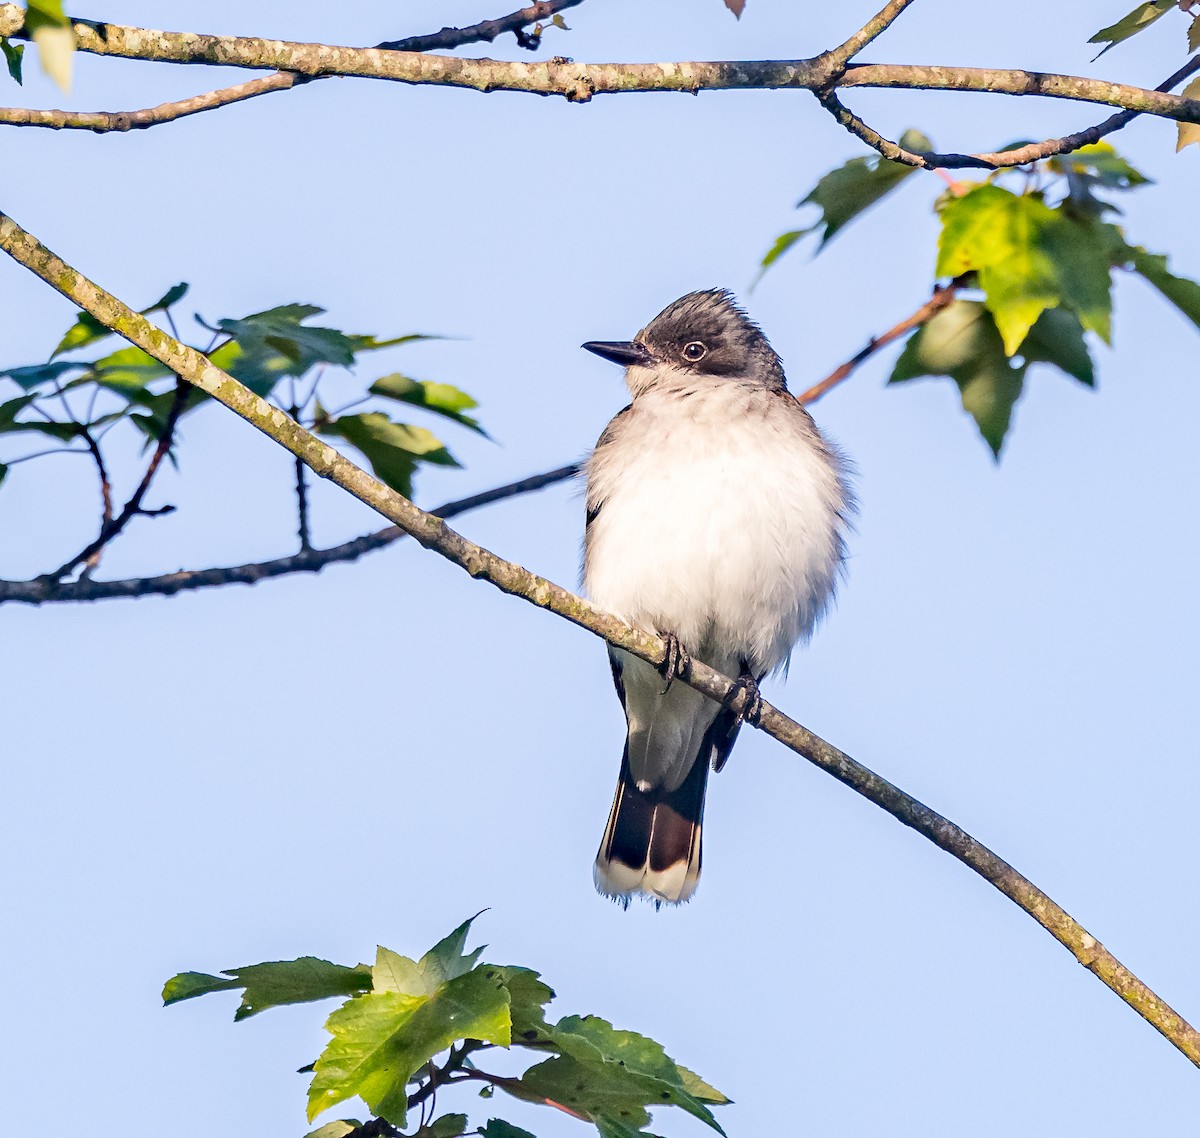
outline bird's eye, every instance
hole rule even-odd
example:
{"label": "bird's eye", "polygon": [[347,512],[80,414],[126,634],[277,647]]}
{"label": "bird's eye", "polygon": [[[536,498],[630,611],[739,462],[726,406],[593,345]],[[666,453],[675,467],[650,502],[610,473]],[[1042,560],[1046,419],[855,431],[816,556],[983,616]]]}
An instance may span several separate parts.
{"label": "bird's eye", "polygon": [[693,341],[685,345],[682,351],[683,358],[689,362],[696,362],[704,358],[708,351],[706,345],[699,341]]}

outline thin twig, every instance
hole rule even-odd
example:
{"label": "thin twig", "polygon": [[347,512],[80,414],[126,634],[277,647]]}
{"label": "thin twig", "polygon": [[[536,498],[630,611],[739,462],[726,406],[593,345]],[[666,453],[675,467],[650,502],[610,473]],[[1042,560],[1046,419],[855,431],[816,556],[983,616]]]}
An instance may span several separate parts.
{"label": "thin twig", "polygon": [[[298,535],[301,553],[312,549],[309,524],[309,506],[306,467],[300,459],[294,459],[298,520]],[[290,412],[292,418],[298,420],[299,416],[299,408],[293,403]],[[293,381],[293,400],[295,386]]]}
{"label": "thin twig", "polygon": [[[48,109],[0,108],[0,125],[32,126],[53,129],[83,129],[98,133],[121,132],[148,128],[278,91],[284,91],[319,78],[279,70],[272,75],[149,108],[123,112],[87,112]],[[561,11],[580,4],[584,0],[541,0],[506,16],[463,28],[444,27],[438,32],[378,44],[376,49],[418,52],[449,50],[476,42],[493,42],[499,35],[510,31],[520,33],[522,28],[549,19]],[[524,46],[526,42],[518,36],[518,42]]]}
{"label": "thin twig", "polygon": [[[157,595],[172,596],[182,592],[240,584],[251,584],[286,575],[318,572],[329,565],[350,563],[367,554],[386,547],[409,535],[398,526],[390,526],[327,549],[315,549],[268,561],[112,581],[98,581],[90,577],[72,581],[55,580],[49,575],[22,581],[0,581],[0,604],[8,602],[31,604],[86,602]],[[573,464],[538,474],[435,507],[429,512],[444,519],[569,480],[579,474],[580,466]],[[82,450],[41,452],[87,454]]]}
{"label": "thin twig", "polygon": [[957,280],[945,286],[935,286],[932,296],[911,315],[878,336],[872,337],[864,348],[820,381],[796,397],[799,402],[806,405],[813,403],[852,374],[858,367],[875,353],[921,326],[950,304],[962,286]]}
{"label": "thin twig", "polygon": [[831,50],[818,57],[829,69],[829,77],[831,81],[843,72],[848,62],[887,29],[914,0],[892,0],[875,16],[837,48]]}
{"label": "thin twig", "polygon": [[142,510],[141,503],[163,459],[170,449],[177,422],[185,407],[190,391],[189,383],[178,376],[172,402],[165,421],[165,426],[139,485],[123,507],[120,514],[103,524],[97,537],[81,551],[50,574],[45,575],[50,581],[59,581],[81,563],[89,562],[123,530],[128,521],[137,514],[150,514],[167,512]]}
{"label": "thin twig", "polygon": [[[0,212],[0,248],[78,306],[214,398],[331,481],[390,520],[428,548],[474,577],[561,617],[651,664],[660,665],[667,659],[668,647],[660,637],[636,628],[548,580],[477,545],[374,478],[211,363],[204,355],[174,339],[63,261],[12,220]],[[950,853],[999,890],[1070,951],[1080,963],[1157,1030],[1196,1066],[1200,1067],[1200,1034],[1038,887],[955,824],[919,802],[763,701],[760,709],[749,708],[741,686],[694,658],[679,679],[706,696],[746,716],[748,721]]]}
{"label": "thin twig", "polygon": [[[924,152],[909,151],[882,136],[842,104],[832,89],[817,93],[818,100],[844,128],[891,161],[926,170],[964,168],[999,169],[1026,165],[1047,158],[1075,151],[1121,129],[1144,112],[1133,110],[1123,110],[1094,126],[1075,133],[1002,151],[971,154]],[[1156,88],[1156,92],[1168,92],[1200,69],[1200,55],[1197,55]]]}
{"label": "thin twig", "polygon": [[[113,504],[111,483],[100,447],[91,432],[85,428],[82,437],[97,469],[100,484],[102,500],[102,518],[100,532],[104,533],[111,524],[113,519]],[[86,560],[86,568],[91,571],[98,566],[102,549],[98,547]]]}

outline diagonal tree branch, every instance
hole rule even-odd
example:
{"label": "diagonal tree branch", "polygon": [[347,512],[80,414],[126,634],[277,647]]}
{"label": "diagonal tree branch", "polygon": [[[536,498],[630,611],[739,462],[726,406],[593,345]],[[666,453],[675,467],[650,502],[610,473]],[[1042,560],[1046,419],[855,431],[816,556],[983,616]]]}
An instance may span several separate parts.
{"label": "diagonal tree branch", "polygon": [[[998,152],[970,154],[923,152],[909,151],[882,136],[842,104],[832,90],[817,93],[818,100],[843,127],[890,160],[921,169],[979,168],[992,169],[1015,167],[1078,150],[1122,128],[1139,116],[1139,111],[1123,110],[1094,126],[1071,134]],[[1157,92],[1168,92],[1200,69],[1200,55],[1197,55],[1156,88]]]}
{"label": "diagonal tree branch", "polygon": [[[661,665],[667,657],[667,646],[658,636],[641,631],[548,580],[469,541],[435,517],[376,480],[220,369],[198,352],[176,340],[64,262],[9,217],[0,212],[0,248],[92,316],[213,397],[303,461],[313,470],[369,505],[428,548],[479,579],[561,617],[652,664]],[[969,834],[765,702],[749,721],[956,857],[1008,897],[1070,951],[1079,962],[1121,998],[1195,1064],[1200,1067],[1200,1034],[1040,889]],[[680,678],[705,696],[746,712],[745,694],[737,684],[699,661],[693,661]]]}
{"label": "diagonal tree branch", "polygon": [[[657,91],[696,93],[702,90],[799,89],[823,91],[831,87],[830,71],[822,59],[756,61],[582,64],[561,58],[532,64],[243,37],[161,31],[77,20],[73,25],[80,51],[111,57],[183,64],[202,64],[297,72],[306,76],[342,75],[488,91],[519,91],[586,102],[596,95]],[[964,91],[1041,96],[1105,104],[1186,122],[1200,122],[1200,100],[1078,76],[1016,70],[914,65],[853,65],[831,84],[845,86]],[[0,3],[0,35],[26,39],[23,7]]]}
{"label": "diagonal tree branch", "polygon": [[960,277],[945,286],[935,286],[932,296],[911,315],[879,335],[871,338],[865,347],[819,382],[797,396],[798,401],[806,405],[814,402],[847,378],[863,363],[878,351],[925,324],[937,313],[948,306],[954,299],[962,285]]}
{"label": "diagonal tree branch", "polygon": [[[225,88],[139,110],[123,112],[86,112],[49,109],[0,108],[0,125],[34,126],[55,129],[84,129],[97,133],[120,132],[151,127],[313,81],[316,77],[281,71],[274,74]],[[420,52],[434,50],[449,50],[476,42],[491,42],[506,32],[517,32],[529,25],[543,21],[562,11],[580,4],[584,0],[540,0],[506,16],[462,28],[443,27],[439,32],[378,44],[379,49]]]}

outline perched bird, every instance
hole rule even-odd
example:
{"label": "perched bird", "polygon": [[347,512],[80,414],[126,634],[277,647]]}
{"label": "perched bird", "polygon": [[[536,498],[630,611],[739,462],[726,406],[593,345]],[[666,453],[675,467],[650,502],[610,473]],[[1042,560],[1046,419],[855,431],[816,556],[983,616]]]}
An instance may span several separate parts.
{"label": "perched bird", "polygon": [[732,707],[719,705],[673,679],[681,651],[740,681],[748,706],[758,699],[757,685],[768,673],[786,666],[794,646],[808,637],[832,597],[844,557],[844,536],[852,506],[843,459],[787,388],[783,366],[763,333],[724,289],[687,294],[660,313],[630,342],[587,342],[582,347],[623,367],[633,401],[609,422],[587,464],[584,586],[594,602],[638,627],[664,635],[672,649],[665,672],[618,649],[609,649],[612,672],[629,727],[616,794],[595,865],[596,888],[623,903],[640,893],[658,902],[681,902],[693,895],[701,870],[701,826],[709,766],[719,771],[727,760],[742,721]]}

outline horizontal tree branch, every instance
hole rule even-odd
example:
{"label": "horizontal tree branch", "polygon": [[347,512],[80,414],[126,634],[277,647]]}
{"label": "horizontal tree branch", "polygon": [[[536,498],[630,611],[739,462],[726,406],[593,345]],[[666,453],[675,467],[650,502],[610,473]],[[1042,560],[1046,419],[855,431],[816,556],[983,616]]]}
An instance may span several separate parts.
{"label": "horizontal tree branch", "polygon": [[[17,108],[0,108],[0,125],[33,126],[54,129],[84,129],[97,133],[122,132],[151,127],[313,81],[315,77],[283,71],[271,75],[188,98],[134,111],[107,112]],[[491,43],[502,33],[518,30],[545,20],[562,11],[580,4],[584,0],[538,0],[538,2],[496,19],[487,20],[466,28],[443,27],[439,32],[378,44],[379,49],[420,52],[451,49],[482,41]]]}
{"label": "horizontal tree branch", "polygon": [[[970,154],[909,151],[881,135],[843,105],[832,89],[817,93],[819,101],[843,127],[889,160],[922,169],[980,168],[995,169],[1015,167],[1075,151],[1121,129],[1143,112],[1134,110],[1120,111],[1097,125],[1075,133],[1002,151]],[[1168,92],[1200,69],[1200,55],[1197,55],[1156,88],[1157,92]]]}
{"label": "horizontal tree branch", "polygon": [[[668,647],[658,636],[639,630],[557,585],[463,538],[440,518],[419,509],[412,502],[367,474],[278,409],[214,366],[205,356],[176,340],[69,266],[10,218],[0,212],[0,248],[93,317],[213,397],[303,461],[313,470],[369,505],[428,548],[479,579],[561,617],[654,665],[664,663]],[[1070,951],[1081,964],[1119,996],[1196,1065],[1200,1067],[1200,1034],[1131,972],[1043,891],[957,826],[764,702],[750,722],[956,857],[1007,896]],[[712,700],[730,702],[731,708],[746,711],[745,693],[739,685],[699,661],[692,661],[680,679]]]}
{"label": "horizontal tree branch", "polygon": [[[203,64],[296,72],[308,76],[340,75],[455,87],[482,91],[520,91],[584,102],[596,95],[657,91],[697,93],[703,90],[806,89],[815,91],[844,86],[966,91],[1042,96],[1106,104],[1181,121],[1200,122],[1200,100],[1084,77],[1016,70],[891,64],[855,64],[841,72],[824,58],[758,61],[581,64],[561,58],[533,64],[244,37],[162,31],[78,20],[74,24],[79,50],[103,56],[183,64]],[[23,7],[0,3],[0,35],[26,39]]]}
{"label": "horizontal tree branch", "polygon": [[[317,572],[329,565],[352,562],[371,552],[384,548],[407,535],[405,529],[392,525],[332,547],[302,550],[296,554],[261,562],[196,570],[188,570],[148,577],[104,581],[86,577],[68,582],[55,580],[51,575],[20,581],[0,581],[0,604],[8,602],[38,605],[49,603],[85,602],[156,595],[171,596],[183,592],[235,584],[254,584],[267,579],[298,573]],[[572,464],[529,477],[433,508],[429,513],[442,518],[453,517],[484,506],[551,486],[576,476],[580,469],[579,464]]]}

